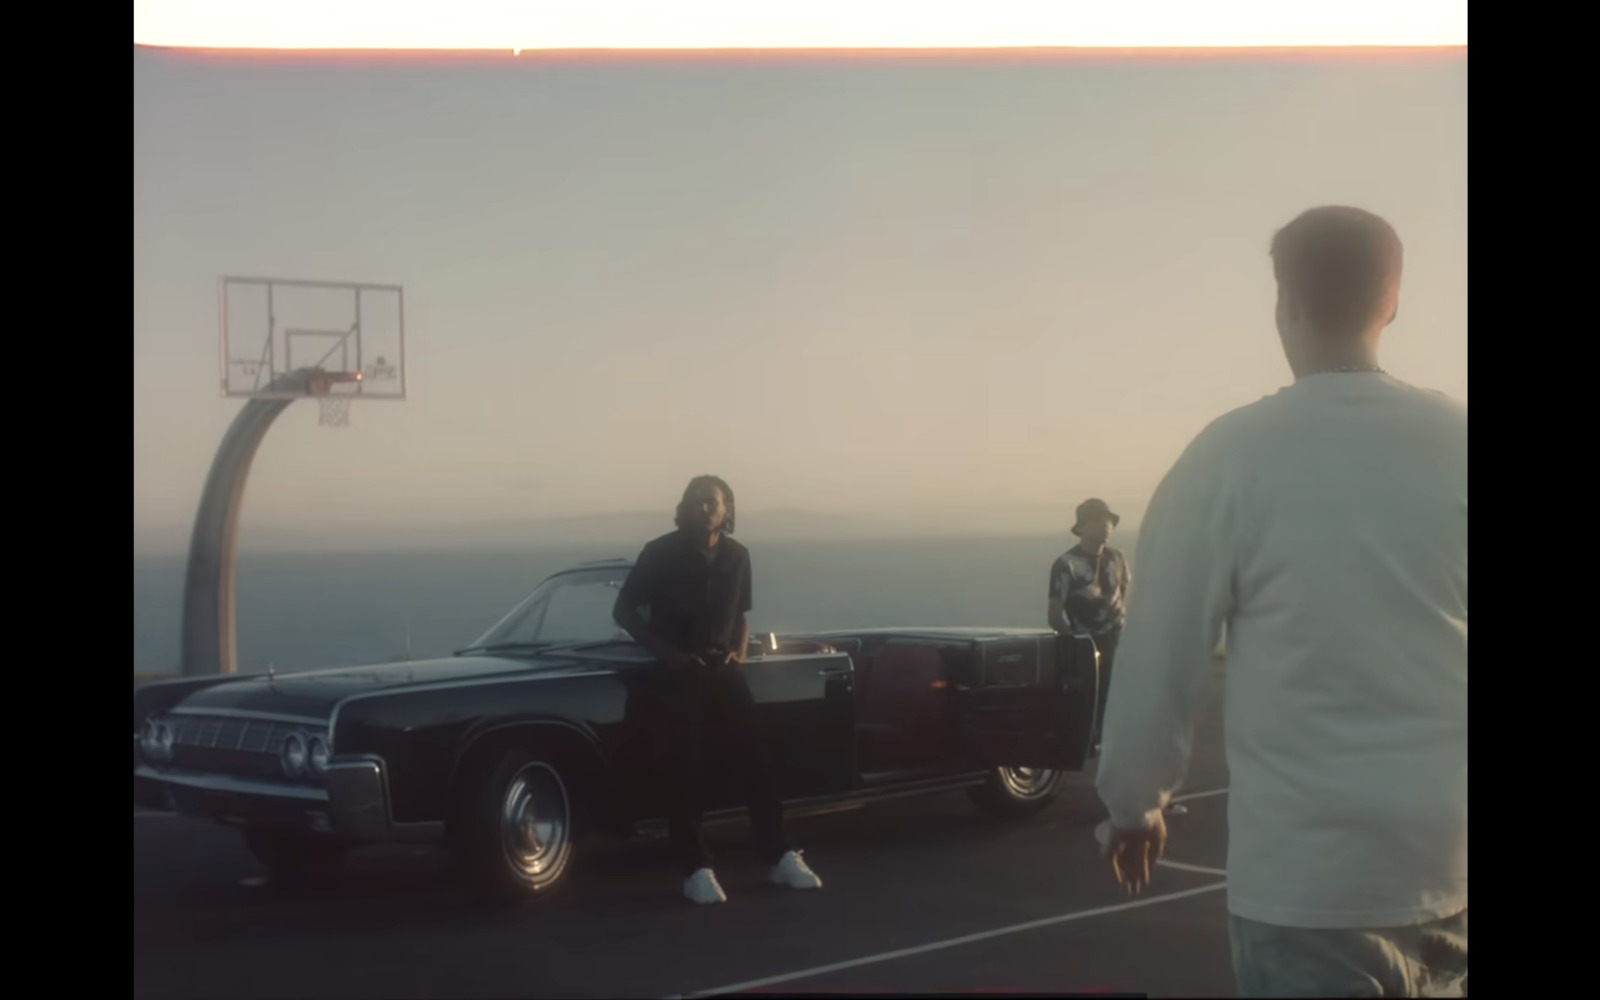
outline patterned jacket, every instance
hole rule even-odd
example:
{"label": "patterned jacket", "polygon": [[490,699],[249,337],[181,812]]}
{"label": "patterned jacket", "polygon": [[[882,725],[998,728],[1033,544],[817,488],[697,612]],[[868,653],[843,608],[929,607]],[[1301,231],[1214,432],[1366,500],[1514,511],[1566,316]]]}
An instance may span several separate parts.
{"label": "patterned jacket", "polygon": [[1049,598],[1061,598],[1066,616],[1075,634],[1097,636],[1121,632],[1126,620],[1126,602],[1131,575],[1126,559],[1118,550],[1107,547],[1100,558],[1097,578],[1095,560],[1074,548],[1062,554],[1052,565],[1049,584]]}

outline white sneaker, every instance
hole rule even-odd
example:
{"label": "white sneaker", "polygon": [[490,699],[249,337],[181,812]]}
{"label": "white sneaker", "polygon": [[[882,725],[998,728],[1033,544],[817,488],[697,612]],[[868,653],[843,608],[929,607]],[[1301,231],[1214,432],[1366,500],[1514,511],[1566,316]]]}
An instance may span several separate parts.
{"label": "white sneaker", "polygon": [[703,867],[685,880],[684,891],[686,898],[697,904],[707,904],[725,902],[727,898],[711,869]]}
{"label": "white sneaker", "polygon": [[806,864],[797,851],[789,851],[782,858],[769,872],[769,879],[772,883],[798,889],[807,889],[820,888],[822,884],[820,879]]}

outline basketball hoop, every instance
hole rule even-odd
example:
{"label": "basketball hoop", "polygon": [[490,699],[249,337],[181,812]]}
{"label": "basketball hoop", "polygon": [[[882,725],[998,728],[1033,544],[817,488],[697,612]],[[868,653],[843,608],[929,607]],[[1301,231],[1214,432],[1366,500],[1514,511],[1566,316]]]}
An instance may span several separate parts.
{"label": "basketball hoop", "polygon": [[317,399],[320,409],[319,425],[337,427],[349,427],[349,407],[352,397],[348,395],[336,394],[332,392],[332,384],[336,381],[360,381],[360,375],[347,373],[328,373],[316,372],[308,378],[308,390],[310,395]]}

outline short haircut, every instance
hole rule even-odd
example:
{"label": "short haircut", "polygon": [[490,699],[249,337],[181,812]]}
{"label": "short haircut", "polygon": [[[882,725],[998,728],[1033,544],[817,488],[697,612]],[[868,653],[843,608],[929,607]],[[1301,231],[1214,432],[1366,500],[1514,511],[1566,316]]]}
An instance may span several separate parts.
{"label": "short haircut", "polygon": [[1400,278],[1404,250],[1396,231],[1385,219],[1365,210],[1343,206],[1325,206],[1306,211],[1276,233],[1270,246],[1275,276],[1281,288],[1305,307],[1315,330],[1327,336],[1350,336],[1362,332],[1375,320],[1387,294]]}

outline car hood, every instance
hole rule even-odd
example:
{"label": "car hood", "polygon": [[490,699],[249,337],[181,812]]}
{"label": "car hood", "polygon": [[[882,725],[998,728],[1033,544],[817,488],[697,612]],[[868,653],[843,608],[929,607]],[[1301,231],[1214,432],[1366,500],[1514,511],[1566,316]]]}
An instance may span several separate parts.
{"label": "car hood", "polygon": [[339,701],[352,694],[450,681],[527,674],[553,675],[572,671],[593,671],[596,665],[570,657],[552,655],[538,658],[516,659],[482,656],[465,656],[422,661],[327,669],[300,673],[271,675],[259,674],[245,675],[192,692],[173,706],[193,711],[254,712],[327,718]]}

